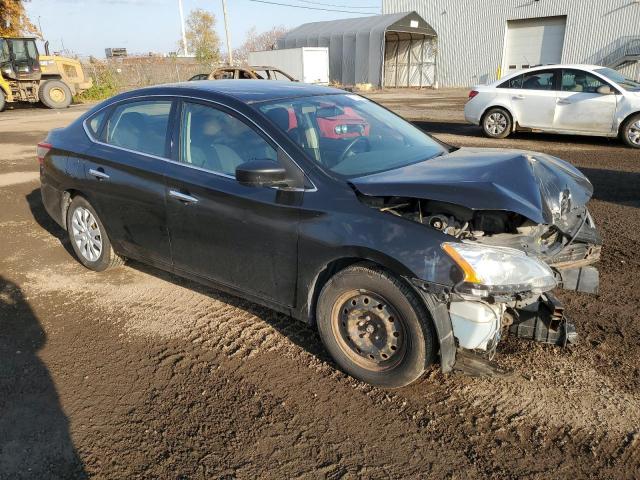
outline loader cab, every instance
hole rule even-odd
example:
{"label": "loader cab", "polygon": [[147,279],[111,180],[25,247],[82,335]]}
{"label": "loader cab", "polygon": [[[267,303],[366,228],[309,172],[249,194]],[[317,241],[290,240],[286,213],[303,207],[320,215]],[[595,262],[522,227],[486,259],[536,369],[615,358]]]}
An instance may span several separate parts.
{"label": "loader cab", "polygon": [[34,38],[0,38],[0,72],[5,79],[10,80],[40,80],[41,76],[41,71],[37,46]]}

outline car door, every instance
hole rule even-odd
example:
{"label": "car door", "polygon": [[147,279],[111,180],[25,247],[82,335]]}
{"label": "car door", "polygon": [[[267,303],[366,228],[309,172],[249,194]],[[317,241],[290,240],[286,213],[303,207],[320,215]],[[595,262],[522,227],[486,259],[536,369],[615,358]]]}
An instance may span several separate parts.
{"label": "car door", "polygon": [[[556,109],[554,121],[554,129],[590,133],[608,134],[614,132],[614,120],[617,106],[618,96],[615,88],[596,76],[583,70],[575,69],[562,69],[560,92],[558,92]],[[598,87],[609,86],[611,94],[598,93]]]}
{"label": "car door", "polygon": [[244,186],[235,180],[235,168],[246,161],[263,158],[278,160],[278,148],[250,122],[225,107],[193,101],[183,101],[177,116],[177,130],[174,134],[175,161],[168,166],[166,173],[166,200],[174,268],[202,277],[286,306],[293,306],[296,283],[298,227],[298,206],[301,193],[285,192],[274,188]]}
{"label": "car door", "polygon": [[538,70],[530,72],[525,72],[522,77],[521,87],[511,90],[511,104],[516,120],[521,127],[536,129],[551,129],[553,124],[557,92],[556,83],[557,73],[553,68],[548,70]]}
{"label": "car door", "polygon": [[155,98],[150,100],[141,99],[120,103],[111,108],[106,121],[99,132],[92,131],[91,118],[85,125],[94,142],[83,159],[86,182],[84,189],[105,223],[110,238],[126,255],[167,265],[171,264],[169,240],[164,202],[165,194],[163,172],[166,161],[161,157],[168,157],[167,138],[168,124],[173,103],[169,98]]}

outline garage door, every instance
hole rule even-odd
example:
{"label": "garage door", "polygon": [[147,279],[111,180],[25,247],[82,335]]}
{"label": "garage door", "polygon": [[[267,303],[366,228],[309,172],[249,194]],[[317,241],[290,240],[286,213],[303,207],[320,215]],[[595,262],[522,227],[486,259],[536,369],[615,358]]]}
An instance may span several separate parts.
{"label": "garage door", "polygon": [[507,21],[507,29],[505,59],[503,66],[503,72],[507,73],[512,71],[539,65],[557,64],[561,62],[565,31],[566,16],[559,16]]}

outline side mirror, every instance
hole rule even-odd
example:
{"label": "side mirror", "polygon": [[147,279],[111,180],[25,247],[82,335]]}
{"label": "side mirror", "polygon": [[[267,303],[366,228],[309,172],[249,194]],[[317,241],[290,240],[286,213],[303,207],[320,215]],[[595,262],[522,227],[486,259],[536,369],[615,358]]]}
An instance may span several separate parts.
{"label": "side mirror", "polygon": [[596,91],[598,94],[605,95],[610,95],[614,93],[611,88],[607,85],[603,85],[599,87],[598,87]]}
{"label": "side mirror", "polygon": [[238,182],[246,186],[252,186],[256,187],[265,186],[282,186],[286,185],[288,180],[286,170],[278,163],[269,159],[257,159],[241,164],[236,168],[235,177]]}

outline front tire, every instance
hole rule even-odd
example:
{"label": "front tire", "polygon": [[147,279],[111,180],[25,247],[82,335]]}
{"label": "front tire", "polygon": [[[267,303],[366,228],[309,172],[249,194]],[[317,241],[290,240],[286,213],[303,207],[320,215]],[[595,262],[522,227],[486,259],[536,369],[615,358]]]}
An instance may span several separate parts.
{"label": "front tire", "polygon": [[491,138],[505,138],[510,135],[512,128],[512,120],[510,114],[504,109],[496,107],[488,110],[482,117],[482,127],[485,135]]}
{"label": "front tire", "polygon": [[326,283],[320,294],[317,307],[317,322],[320,335],[325,346],[338,365],[351,376],[374,385],[390,388],[398,388],[416,381],[435,358],[435,334],[433,324],[426,309],[415,292],[407,285],[380,267],[363,264],[358,264],[340,271]]}
{"label": "front tire", "polygon": [[6,105],[6,97],[4,92],[0,89],[0,112],[1,112],[5,109]]}
{"label": "front tire", "polygon": [[80,196],[76,196],[72,201],[67,211],[67,230],[72,247],[79,261],[86,267],[95,271],[103,271],[123,264],[124,260],[114,252],[104,226],[100,220],[98,215],[88,201]]}
{"label": "front tire", "polygon": [[59,109],[66,108],[72,103],[72,93],[68,86],[63,82],[59,80],[55,80],[51,79],[44,82],[39,89],[39,98],[42,103],[49,108],[54,109]]}
{"label": "front tire", "polygon": [[623,125],[621,129],[621,136],[623,141],[629,146],[635,148],[640,148],[640,114],[636,114],[627,119]]}

